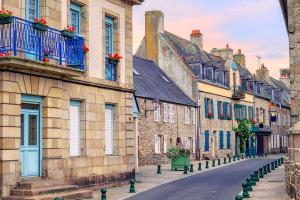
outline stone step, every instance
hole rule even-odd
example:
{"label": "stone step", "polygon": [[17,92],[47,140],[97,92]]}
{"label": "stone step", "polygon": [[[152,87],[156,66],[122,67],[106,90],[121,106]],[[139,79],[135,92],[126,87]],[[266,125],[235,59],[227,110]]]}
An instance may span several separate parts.
{"label": "stone step", "polygon": [[73,191],[79,188],[77,187],[79,186],[69,185],[57,185],[59,186],[45,187],[40,187],[29,189],[13,189],[10,191],[10,195],[15,196],[33,196],[47,194],[55,193],[59,193]]}
{"label": "stone step", "polygon": [[36,178],[38,179],[27,179],[29,180],[24,179],[21,181],[17,183],[17,185],[16,189],[30,189],[37,188],[50,187],[59,185],[63,185],[64,183],[63,179],[56,180],[48,179],[42,179]]}
{"label": "stone step", "polygon": [[92,198],[93,191],[91,190],[75,190],[77,191],[72,191],[68,192],[60,193],[53,194],[39,195],[31,197],[24,197],[24,199],[22,200],[52,200],[57,197],[61,199],[62,200],[73,200],[88,199]]}

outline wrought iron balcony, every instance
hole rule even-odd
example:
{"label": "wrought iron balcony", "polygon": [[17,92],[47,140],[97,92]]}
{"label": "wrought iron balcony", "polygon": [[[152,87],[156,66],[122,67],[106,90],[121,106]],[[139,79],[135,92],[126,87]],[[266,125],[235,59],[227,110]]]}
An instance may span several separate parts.
{"label": "wrought iron balcony", "polygon": [[21,57],[38,61],[43,61],[45,57],[51,63],[84,71],[84,54],[83,50],[84,40],[81,36],[75,36],[71,38],[66,37],[61,34],[62,32],[53,28],[49,27],[45,30],[40,30],[35,27],[35,23],[16,17],[12,17],[12,22],[7,24],[0,24],[0,52],[4,53],[8,52],[10,56]]}
{"label": "wrought iron balcony", "polygon": [[238,86],[234,86],[232,89],[232,98],[235,99],[240,99],[245,98],[245,93],[243,89],[241,88],[243,87]]}
{"label": "wrought iron balcony", "polygon": [[111,81],[117,81],[117,69],[118,63],[108,58],[106,58],[105,65],[105,79]]}

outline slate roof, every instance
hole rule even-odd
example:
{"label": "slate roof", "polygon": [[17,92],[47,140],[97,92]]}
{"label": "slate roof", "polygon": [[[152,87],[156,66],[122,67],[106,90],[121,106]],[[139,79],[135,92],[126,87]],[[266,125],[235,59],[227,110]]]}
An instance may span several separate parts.
{"label": "slate roof", "polygon": [[200,50],[199,47],[188,40],[175,35],[169,32],[166,31],[162,34],[165,39],[174,49],[182,58],[185,62],[192,70],[196,76],[199,76],[200,70],[199,71],[200,64],[204,66],[210,66],[215,68],[218,70],[222,70],[226,71],[225,66],[225,62],[221,57],[215,56],[203,50]]}
{"label": "slate roof", "polygon": [[[189,98],[174,82],[174,81],[169,78],[153,61],[145,59],[135,56],[133,56],[133,68],[138,74],[134,73],[133,79],[134,85],[135,91],[136,89],[135,95],[138,97],[154,99],[155,98],[162,101],[179,104],[192,106],[196,106],[196,103]],[[163,77],[164,76],[168,81],[166,81]]]}

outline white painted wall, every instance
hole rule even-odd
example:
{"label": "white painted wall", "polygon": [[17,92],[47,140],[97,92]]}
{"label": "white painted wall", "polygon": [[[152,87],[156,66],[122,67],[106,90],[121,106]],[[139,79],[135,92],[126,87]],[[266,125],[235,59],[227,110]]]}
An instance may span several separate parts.
{"label": "white painted wall", "polygon": [[104,74],[101,73],[105,68],[104,63],[105,57],[104,59],[103,38],[102,32],[103,28],[103,8],[110,10],[115,13],[118,13],[120,17],[119,20],[120,45],[120,52],[118,52],[123,58],[120,63],[120,82],[125,84],[125,59],[126,61],[125,54],[125,8],[120,7],[112,3],[108,2],[104,0],[89,0],[89,29],[88,27],[89,34],[89,58],[88,62],[89,72],[89,76],[97,78],[104,79]]}

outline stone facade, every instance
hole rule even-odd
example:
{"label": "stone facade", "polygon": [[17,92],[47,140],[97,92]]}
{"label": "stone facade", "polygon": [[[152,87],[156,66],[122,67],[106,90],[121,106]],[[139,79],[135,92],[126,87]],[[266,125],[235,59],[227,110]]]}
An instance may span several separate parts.
{"label": "stone facade", "polygon": [[299,86],[300,70],[300,35],[299,37],[300,29],[300,15],[299,11],[300,7],[299,1],[295,0],[280,0],[288,34],[289,38],[290,68],[290,86],[292,102],[291,107],[291,123],[292,127],[290,130],[289,134],[288,155],[288,159],[285,163],[286,171],[286,183],[287,185],[286,190],[289,196],[293,197],[297,200],[300,200],[300,187],[299,182],[300,178],[299,169],[300,155],[299,157],[300,145],[300,132],[299,119],[300,109],[299,111],[300,103],[300,91]]}
{"label": "stone facade", "polygon": [[[152,100],[142,98],[138,98],[138,102],[140,113],[138,121],[139,125],[138,134],[139,149],[138,153],[139,163],[140,166],[147,165],[154,165],[168,163],[171,161],[166,157],[166,152],[169,147],[176,146],[177,138],[180,138],[184,147],[188,148],[192,152],[191,158],[194,158],[195,151],[196,127],[196,119],[192,121],[192,112],[189,112],[190,123],[185,123],[185,111],[186,107],[191,110],[196,108],[193,107],[171,103],[173,106],[173,112],[174,120],[171,122],[167,121],[166,123],[164,120],[164,105],[170,105],[170,103],[165,104],[164,102],[160,102],[160,116],[159,120],[155,121],[154,116],[153,109],[154,109]],[[160,152],[155,152],[155,137],[157,134],[160,138]]]}
{"label": "stone facade", "polygon": [[[85,71],[81,72],[51,63],[47,64],[22,58],[21,53],[14,57],[1,59],[0,86],[0,139],[1,143],[0,164],[0,186],[1,196],[8,196],[11,188],[15,187],[18,182],[22,181],[21,175],[22,171],[20,154],[21,138],[21,108],[23,96],[41,97],[41,145],[41,179],[62,179],[67,184],[85,186],[118,182],[127,180],[133,176],[135,140],[132,108],[133,104],[132,46],[132,5],[138,1],[105,0],[106,9],[101,10],[102,14],[113,12],[118,19],[119,10],[123,10],[123,25],[120,26],[120,32],[124,33],[124,38],[120,33],[119,42],[116,40],[118,48],[123,53],[122,67],[118,74],[119,79],[115,82],[106,80],[104,74],[98,77],[91,76],[95,72],[88,64]],[[40,7],[41,11],[41,17],[45,17],[49,26],[60,29],[70,23],[62,19],[67,19],[70,2],[61,0],[41,1]],[[80,155],[75,157],[70,156],[70,100],[80,101]],[[105,123],[105,108],[107,104],[114,105],[115,112],[113,124],[114,130],[113,147],[114,155],[105,155],[104,131]],[[91,23],[87,22],[92,11],[88,4],[94,1],[81,0],[76,2],[81,5],[85,12],[82,31],[86,39],[86,45],[93,39],[89,32]],[[1,7],[12,10],[17,17],[25,18],[25,1],[13,0],[11,1],[1,1]],[[87,56],[86,63],[92,63],[93,57]],[[31,66],[36,66],[41,71],[31,70]],[[94,54],[92,47],[89,53]],[[42,70],[46,68],[55,70]],[[97,33],[98,37],[103,33]],[[22,69],[22,66],[30,66]],[[63,10],[65,4],[67,8]],[[104,43],[99,45],[104,47]]]}

